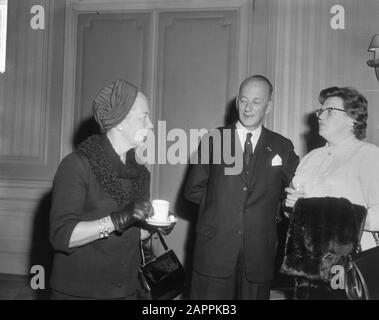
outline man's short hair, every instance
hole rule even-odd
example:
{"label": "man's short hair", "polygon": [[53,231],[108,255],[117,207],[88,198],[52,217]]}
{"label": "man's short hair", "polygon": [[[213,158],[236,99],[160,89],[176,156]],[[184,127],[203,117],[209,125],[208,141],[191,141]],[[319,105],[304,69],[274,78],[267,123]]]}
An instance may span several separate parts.
{"label": "man's short hair", "polygon": [[271,99],[272,94],[273,90],[273,87],[271,83],[265,76],[259,75],[254,75],[247,77],[241,84],[239,89],[239,93],[240,93],[245,85],[250,82],[256,81],[265,83],[268,89],[269,93],[269,98]]}

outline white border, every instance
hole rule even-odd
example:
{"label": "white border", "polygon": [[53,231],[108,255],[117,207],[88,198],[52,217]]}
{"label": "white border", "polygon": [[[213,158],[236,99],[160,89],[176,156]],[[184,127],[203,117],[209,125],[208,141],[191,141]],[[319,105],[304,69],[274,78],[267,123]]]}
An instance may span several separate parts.
{"label": "white border", "polygon": [[8,0],[4,0],[0,1],[0,22],[1,20],[0,29],[0,73],[4,73],[6,70],[6,58],[7,36],[7,14]]}

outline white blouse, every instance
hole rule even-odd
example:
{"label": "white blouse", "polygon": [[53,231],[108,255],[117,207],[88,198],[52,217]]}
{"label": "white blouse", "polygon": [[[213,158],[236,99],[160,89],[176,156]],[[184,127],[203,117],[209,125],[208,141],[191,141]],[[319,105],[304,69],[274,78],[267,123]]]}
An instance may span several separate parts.
{"label": "white blouse", "polygon": [[[304,190],[306,197],[343,197],[355,204],[365,206],[368,212],[365,228],[368,231],[379,231],[379,149],[376,145],[361,141],[352,136],[335,146],[327,146],[313,150],[302,159],[297,169],[293,182],[295,184],[299,184]],[[370,232],[364,232],[362,236],[361,243],[362,249],[365,250],[375,246],[374,238]]]}

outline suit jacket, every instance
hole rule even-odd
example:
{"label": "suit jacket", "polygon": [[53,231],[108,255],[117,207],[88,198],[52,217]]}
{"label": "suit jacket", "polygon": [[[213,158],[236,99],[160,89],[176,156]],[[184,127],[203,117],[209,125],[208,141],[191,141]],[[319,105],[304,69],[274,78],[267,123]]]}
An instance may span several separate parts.
{"label": "suit jacket", "polygon": [[[249,281],[259,283],[272,281],[277,242],[276,219],[284,189],[291,181],[300,159],[294,152],[291,141],[278,134],[263,127],[247,171],[236,175],[226,175],[225,170],[229,166],[222,158],[220,163],[210,161],[209,164],[198,164],[191,167],[185,190],[185,195],[187,199],[200,205],[196,231],[196,238],[194,258],[194,270],[207,276],[213,277],[226,278],[231,275],[235,266],[239,252],[243,250],[245,270]],[[221,138],[221,152],[231,143],[231,151],[242,156],[242,150],[236,130],[235,124],[219,129],[221,133],[231,129],[231,141]],[[272,166],[272,160],[277,154],[282,160],[282,165]],[[212,145],[208,150],[212,153]]]}

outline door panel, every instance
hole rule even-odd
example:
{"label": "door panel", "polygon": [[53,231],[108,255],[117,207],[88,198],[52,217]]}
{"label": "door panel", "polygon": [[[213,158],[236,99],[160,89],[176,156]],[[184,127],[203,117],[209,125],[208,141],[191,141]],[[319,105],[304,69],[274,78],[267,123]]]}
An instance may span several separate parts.
{"label": "door panel", "polygon": [[[154,124],[156,141],[155,160],[158,161],[158,152],[163,153],[165,159],[167,151],[174,142],[168,141],[166,134],[158,136],[158,121],[165,121],[167,133],[176,128],[182,130],[187,137],[186,161],[197,146],[190,148],[189,143],[190,129],[211,129],[224,125],[230,108],[234,110],[234,98],[237,93],[239,81],[244,77],[248,67],[247,49],[250,42],[248,29],[250,16],[250,2],[246,1],[234,6],[207,8],[192,10],[175,8],[165,9],[146,8],[137,12],[110,13],[82,12],[78,13],[75,97],[75,142],[79,142],[94,132],[97,126],[92,119],[92,100],[101,87],[118,78],[124,78],[136,84],[148,97]],[[152,199],[161,198],[170,201],[170,209],[178,214],[180,219],[171,235],[167,239],[170,246],[175,249],[180,259],[185,261],[186,249],[186,242],[191,242],[188,232],[192,219],[197,214],[183,198],[182,190],[188,165],[171,163],[150,165],[152,173]],[[162,140],[166,141],[166,147],[159,150]]]}
{"label": "door panel", "polygon": [[77,58],[75,100],[75,127],[77,135],[74,139],[79,142],[89,135],[96,126],[91,124],[92,110],[92,102],[97,92],[104,86],[116,79],[126,79],[135,84],[141,91],[146,92],[147,86],[148,61],[150,53],[151,42],[150,37],[150,13],[84,13],[78,15],[77,42]]}

